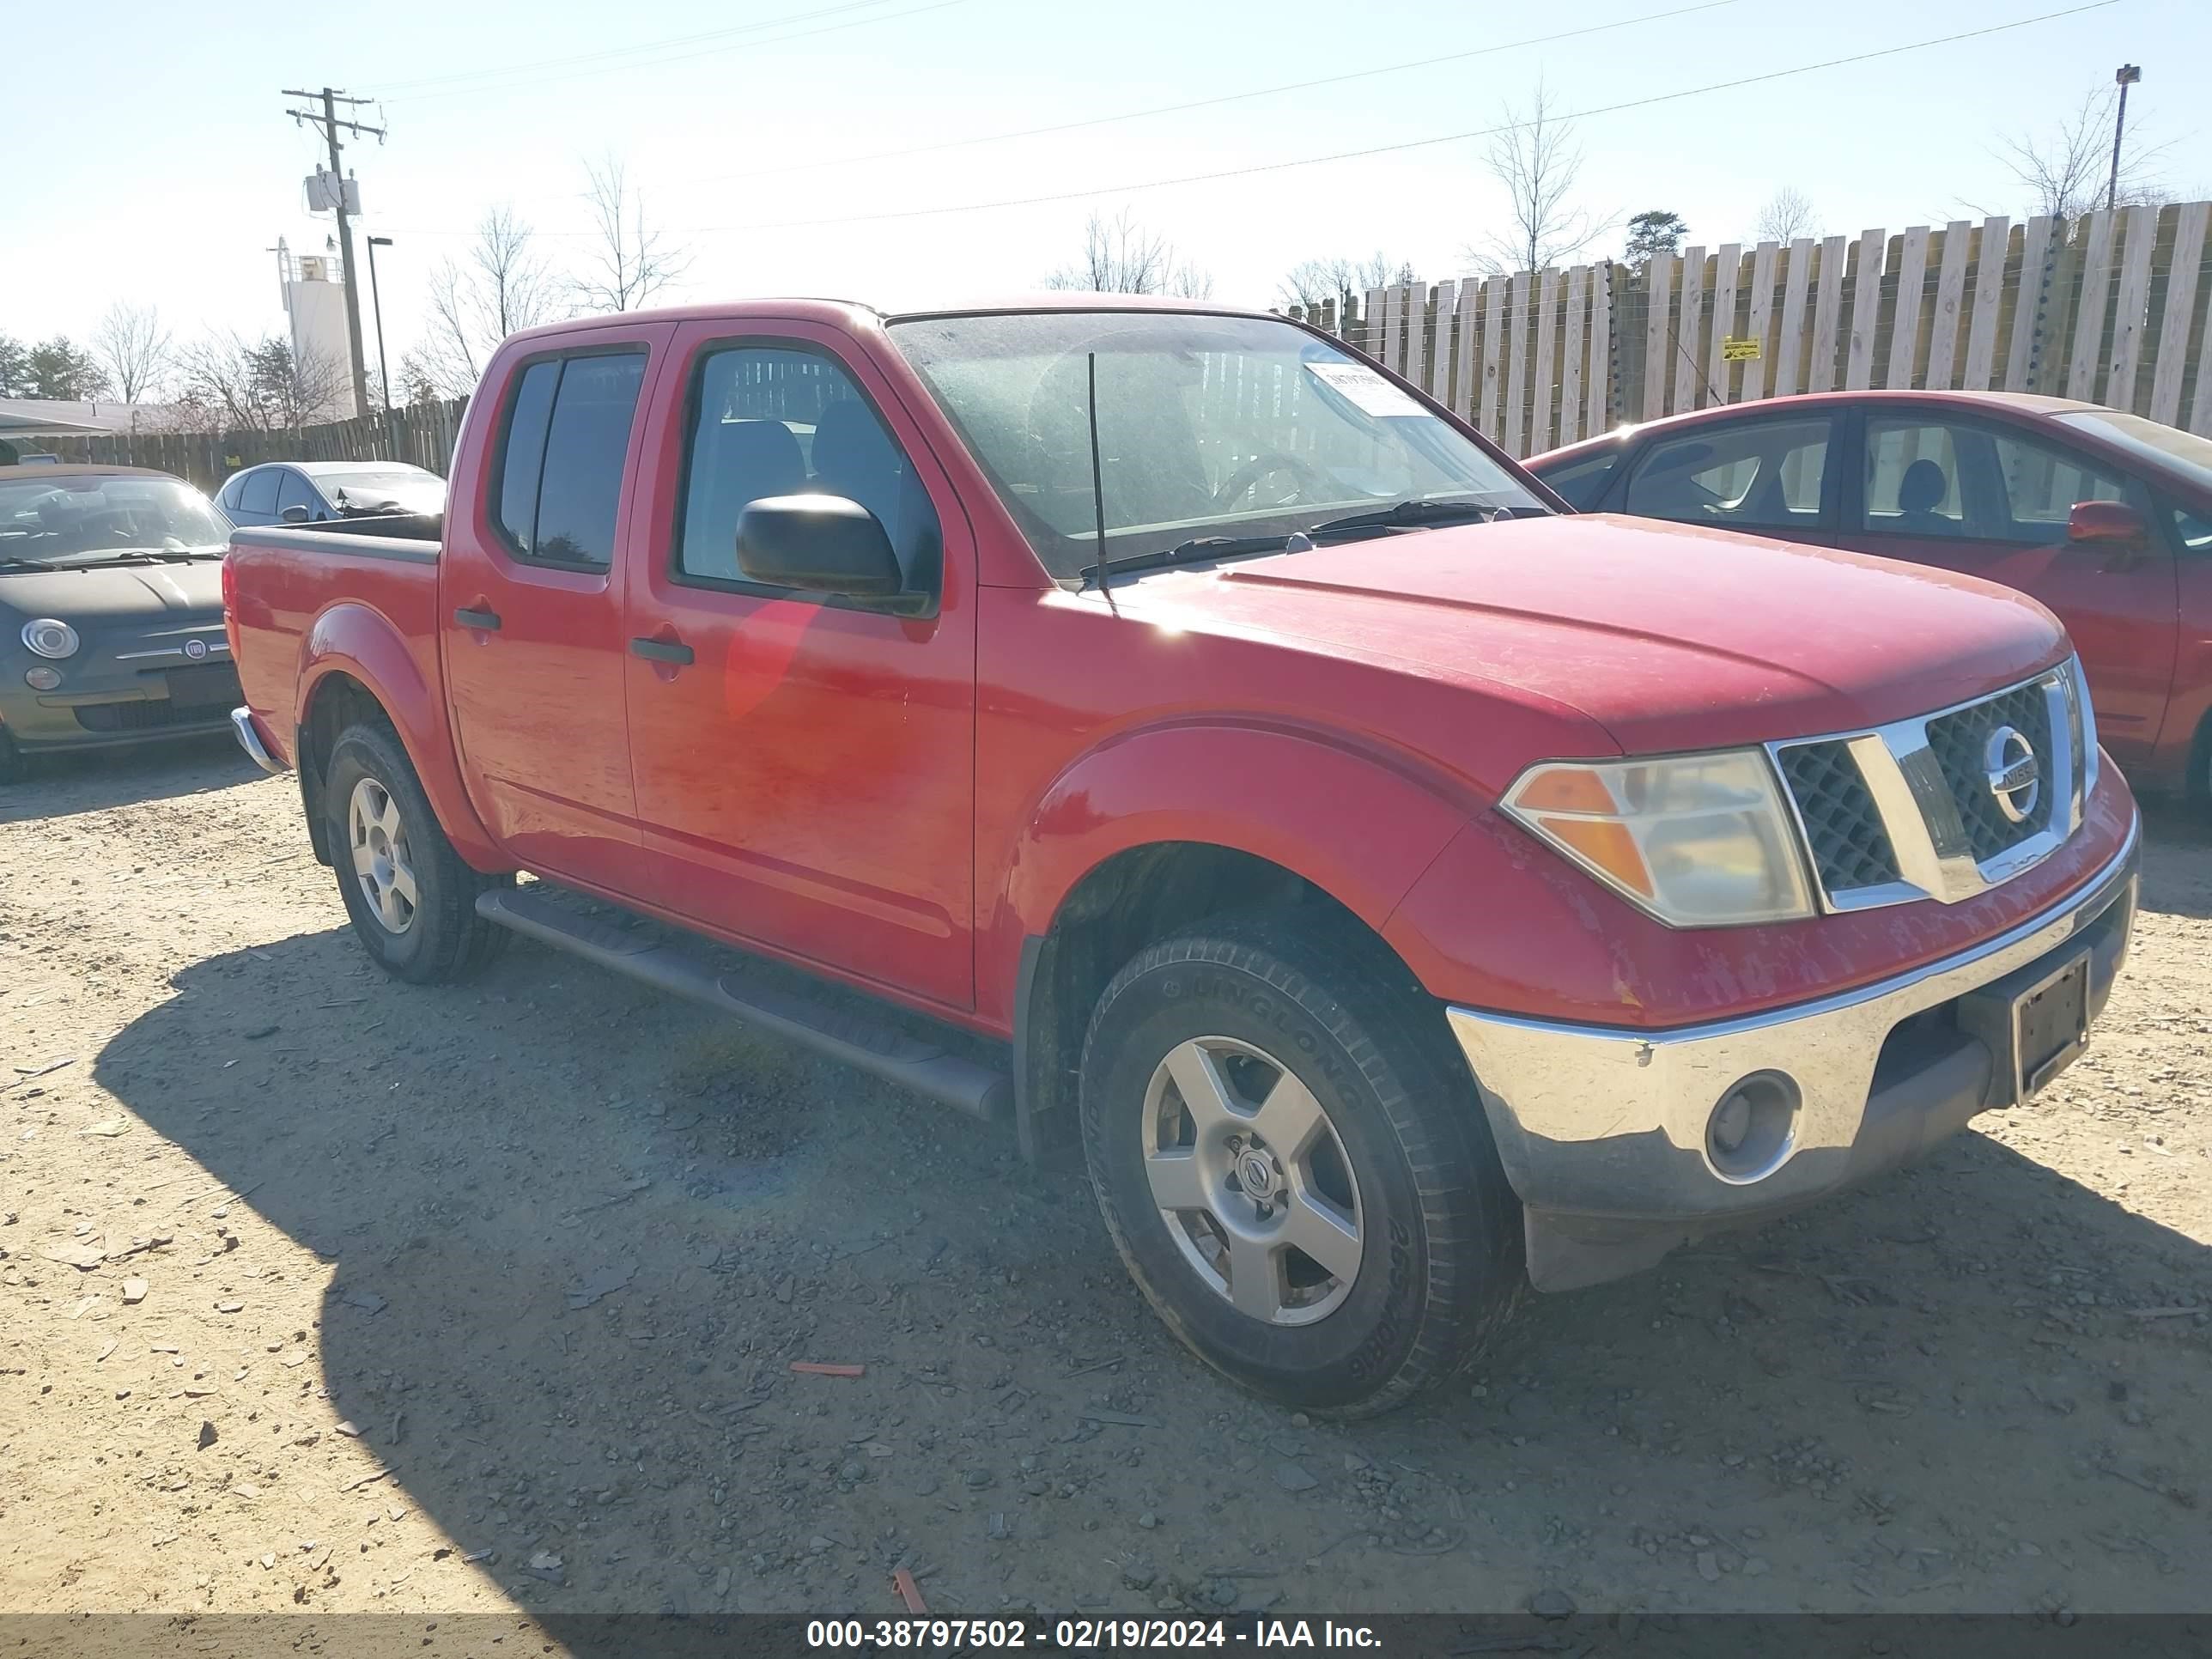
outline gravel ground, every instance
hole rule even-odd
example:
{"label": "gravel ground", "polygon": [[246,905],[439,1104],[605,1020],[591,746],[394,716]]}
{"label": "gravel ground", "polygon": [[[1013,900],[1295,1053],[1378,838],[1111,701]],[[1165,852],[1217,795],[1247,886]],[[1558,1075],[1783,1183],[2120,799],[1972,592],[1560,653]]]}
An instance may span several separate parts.
{"label": "gravel ground", "polygon": [[[1583,1611],[2200,1611],[2212,1606],[2212,842],[2175,808],[2152,816],[2137,951],[2089,1054],[2044,1097],[1898,1175],[1788,1224],[1715,1242],[1630,1282],[1533,1304],[1479,1380],[1396,1415],[1347,1429],[1276,1411],[1238,1394],[1171,1346],[1120,1272],[1080,1180],[1027,1170],[993,1132],[527,943],[469,987],[422,991],[386,982],[352,944],[330,875],[308,855],[294,787],[214,747],[50,766],[0,801],[0,1611],[897,1612],[888,1575],[905,1563],[935,1613],[1194,1608],[1500,1611],[1561,1595]],[[793,1361],[865,1366],[862,1376],[794,1373]]]}

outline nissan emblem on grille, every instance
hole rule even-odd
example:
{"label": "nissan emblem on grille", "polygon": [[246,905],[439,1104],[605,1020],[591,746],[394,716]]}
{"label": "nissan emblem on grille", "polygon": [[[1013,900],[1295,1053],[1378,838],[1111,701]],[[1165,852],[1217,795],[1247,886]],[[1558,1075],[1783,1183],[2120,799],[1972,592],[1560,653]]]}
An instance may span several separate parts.
{"label": "nissan emblem on grille", "polygon": [[2014,823],[2025,823],[2034,811],[2040,795],[2040,765],[2033,745],[2016,728],[2006,724],[1991,732],[1984,750],[1985,773],[1990,791],[1999,810]]}

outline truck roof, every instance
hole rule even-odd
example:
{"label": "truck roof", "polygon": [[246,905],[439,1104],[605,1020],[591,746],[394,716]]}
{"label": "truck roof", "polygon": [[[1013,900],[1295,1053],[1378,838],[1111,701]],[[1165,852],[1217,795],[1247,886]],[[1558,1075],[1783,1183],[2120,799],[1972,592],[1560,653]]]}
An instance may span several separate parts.
{"label": "truck roof", "polygon": [[1259,318],[1280,317],[1263,309],[1181,297],[1067,290],[964,297],[915,295],[894,306],[830,296],[780,296],[757,297],[576,319],[520,331],[517,339],[571,337],[580,331],[649,322],[720,321],[750,319],[808,321],[844,325],[862,319],[881,323],[930,316],[1057,311],[1060,312],[1132,311]]}

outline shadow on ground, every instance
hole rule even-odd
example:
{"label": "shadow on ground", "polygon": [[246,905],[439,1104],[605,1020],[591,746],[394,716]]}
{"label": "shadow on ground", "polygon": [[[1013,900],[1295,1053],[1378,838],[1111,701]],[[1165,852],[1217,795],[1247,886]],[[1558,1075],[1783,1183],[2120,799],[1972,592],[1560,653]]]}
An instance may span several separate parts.
{"label": "shadow on ground", "polygon": [[21,781],[0,787],[0,823],[28,822],[122,807],[156,799],[195,794],[250,781],[262,775],[227,733],[131,748],[68,753],[32,757]]}
{"label": "shadow on ground", "polygon": [[[175,976],[177,996],[118,1033],[97,1060],[99,1082],[332,1270],[303,1389],[316,1379],[402,1491],[526,1603],[547,1611],[893,1610],[884,1577],[901,1560],[920,1571],[934,1611],[1224,1607],[1506,1609],[1546,1583],[1571,1589],[1585,1607],[1945,1607],[2191,1606],[2208,1558],[2194,1484],[2205,1467],[2204,1320],[2138,1321],[2130,1310],[2212,1300],[2212,1252],[1977,1135],[1960,1138],[1925,1164],[1780,1227],[1714,1242],[1632,1282],[1535,1304],[1472,1385],[1393,1417],[1354,1425],[1310,1425],[1242,1396],[1176,1349],[1124,1279],[1079,1178],[1030,1172],[993,1132],[538,947],[520,945],[482,982],[434,992],[386,982],[339,929],[197,962]],[[793,1374],[793,1360],[865,1364],[860,1380]]]}

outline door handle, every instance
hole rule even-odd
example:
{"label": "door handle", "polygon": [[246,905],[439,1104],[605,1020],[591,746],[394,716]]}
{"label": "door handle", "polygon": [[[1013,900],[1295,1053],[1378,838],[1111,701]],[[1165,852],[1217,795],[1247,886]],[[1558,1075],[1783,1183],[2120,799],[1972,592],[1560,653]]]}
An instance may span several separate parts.
{"label": "door handle", "polygon": [[498,614],[489,610],[465,608],[457,608],[453,613],[454,623],[465,628],[476,630],[497,631],[501,628],[501,619]]}
{"label": "door handle", "polygon": [[678,641],[649,637],[635,637],[629,641],[629,648],[633,654],[651,660],[675,665],[691,665],[695,659],[695,654],[691,647]]}

